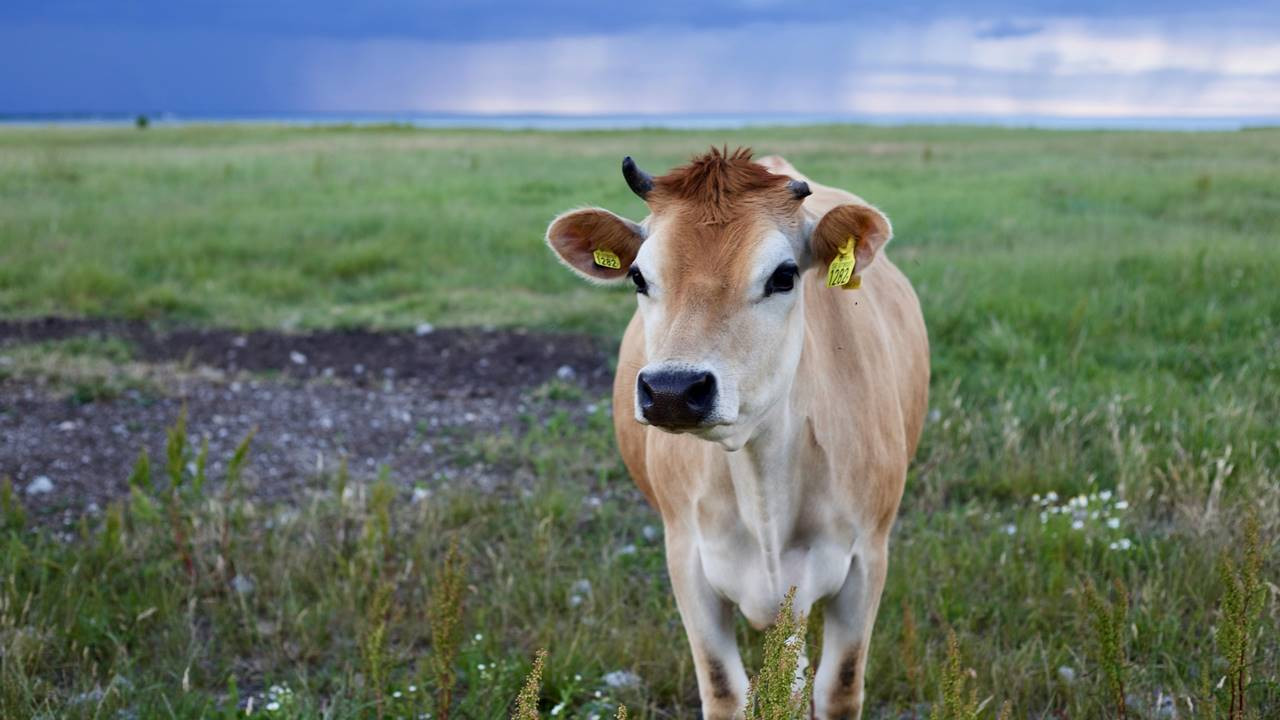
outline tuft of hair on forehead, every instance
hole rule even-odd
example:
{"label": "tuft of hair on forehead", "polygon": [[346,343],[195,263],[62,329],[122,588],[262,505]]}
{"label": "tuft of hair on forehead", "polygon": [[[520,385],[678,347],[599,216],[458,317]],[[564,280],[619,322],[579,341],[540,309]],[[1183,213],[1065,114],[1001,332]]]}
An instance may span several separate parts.
{"label": "tuft of hair on forehead", "polygon": [[707,153],[693,158],[690,162],[654,179],[655,201],[659,203],[671,200],[677,201],[698,216],[700,222],[718,224],[729,222],[737,215],[744,201],[751,202],[769,196],[780,208],[795,206],[793,193],[788,189],[789,177],[772,173],[763,166],[753,161],[751,149],[741,147],[731,152],[725,148],[712,147]]}

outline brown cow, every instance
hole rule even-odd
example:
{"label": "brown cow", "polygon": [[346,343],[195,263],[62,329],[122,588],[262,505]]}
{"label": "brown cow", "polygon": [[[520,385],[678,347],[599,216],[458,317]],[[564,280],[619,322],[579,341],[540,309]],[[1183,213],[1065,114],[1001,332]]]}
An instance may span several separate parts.
{"label": "brown cow", "polygon": [[[888,540],[926,412],[929,375],[928,338],[918,302],[910,283],[882,252],[892,230],[885,215],[855,195],[811,182],[780,157],[752,161],[750,151],[712,151],[656,179],[624,159],[624,176],[652,213],[639,224],[594,207],[559,215],[548,228],[547,242],[570,268],[592,280],[635,282],[639,305],[623,338],[614,388],[614,419],[618,443],[631,476],[663,518],[669,575],[692,650],[705,718],[741,718],[748,682],[734,637],[732,608],[736,605],[756,628],[771,623],[785,594],[794,586],[796,612],[807,613],[817,601],[826,601],[822,654],[815,677],[814,708],[817,718],[857,718],[861,713],[867,648],[887,570]],[[848,265],[850,253],[856,260],[854,276],[844,287],[826,287],[831,263]]]}

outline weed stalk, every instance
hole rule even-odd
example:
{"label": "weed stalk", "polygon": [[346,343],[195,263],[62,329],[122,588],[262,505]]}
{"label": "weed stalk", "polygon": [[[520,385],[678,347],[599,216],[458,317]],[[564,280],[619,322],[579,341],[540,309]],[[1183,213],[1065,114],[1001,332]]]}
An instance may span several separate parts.
{"label": "weed stalk", "polygon": [[1126,720],[1128,712],[1125,696],[1125,679],[1126,653],[1124,633],[1128,611],[1127,590],[1118,578],[1115,582],[1116,599],[1113,603],[1101,598],[1092,580],[1086,580],[1083,595],[1084,601],[1091,623],[1095,640],[1094,647],[1096,654],[1095,661],[1102,670],[1106,683],[1110,704],[1114,709],[1116,719]]}
{"label": "weed stalk", "polygon": [[456,679],[456,662],[461,643],[463,594],[465,583],[466,566],[460,550],[458,541],[455,537],[450,544],[443,561],[439,567],[434,581],[428,610],[433,650],[431,665],[435,679],[437,716],[441,720],[448,720]]}
{"label": "weed stalk", "polygon": [[377,586],[368,608],[365,627],[365,633],[361,646],[366,668],[367,686],[373,689],[377,718],[384,718],[385,706],[385,690],[387,681],[389,661],[387,653],[387,639],[391,601],[394,591],[394,585],[390,582],[383,582]]}
{"label": "weed stalk", "polygon": [[1254,652],[1253,643],[1265,598],[1265,593],[1261,579],[1262,557],[1259,522],[1255,511],[1246,519],[1243,556],[1238,564],[1225,552],[1219,565],[1220,580],[1224,586],[1221,604],[1222,618],[1218,633],[1219,647],[1228,664],[1227,683],[1229,702],[1228,717],[1232,720],[1243,720],[1247,717],[1246,692],[1249,685],[1249,671]]}
{"label": "weed stalk", "polygon": [[540,695],[542,674],[547,653],[544,648],[536,652],[534,661],[523,686],[517,697],[515,712],[512,716],[512,720],[539,720],[538,701]]}
{"label": "weed stalk", "polygon": [[934,704],[930,714],[931,720],[977,720],[981,707],[978,700],[976,687],[967,688],[968,676],[963,666],[959,643],[955,633],[952,629],[948,634],[947,658],[942,670],[941,687],[941,698]]}
{"label": "weed stalk", "polygon": [[[806,668],[802,676],[799,671],[801,659],[805,651],[804,642],[808,618],[794,614],[794,600],[796,588],[792,587],[785,597],[774,624],[765,634],[761,669],[749,686],[746,708],[746,720],[807,720],[810,716],[813,673],[811,668]],[[798,677],[803,677],[802,688],[795,688]]]}

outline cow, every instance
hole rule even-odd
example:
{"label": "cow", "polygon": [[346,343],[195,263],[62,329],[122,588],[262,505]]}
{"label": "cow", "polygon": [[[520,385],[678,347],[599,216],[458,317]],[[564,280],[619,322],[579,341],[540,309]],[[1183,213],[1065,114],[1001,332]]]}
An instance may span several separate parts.
{"label": "cow", "polygon": [[645,173],[628,156],[622,166],[625,181],[648,205],[649,215],[638,223],[593,206],[564,213],[551,221],[545,240],[568,268],[595,282],[633,282],[639,304],[623,336],[613,390],[613,413],[617,444],[634,483],[662,516],[670,581],[694,660],[704,718],[742,718],[749,684],[734,634],[734,605],[757,629],[771,625],[786,594],[794,588],[797,614],[825,602],[821,655],[814,676],[812,710],[817,719],[860,717],[869,641],[887,571],[889,537],[926,415],[930,368],[927,334],[919,303],[907,278],[883,253],[893,231],[886,215],[854,194],[810,181],[780,156],[753,161],[750,149],[714,149],[658,178]]}

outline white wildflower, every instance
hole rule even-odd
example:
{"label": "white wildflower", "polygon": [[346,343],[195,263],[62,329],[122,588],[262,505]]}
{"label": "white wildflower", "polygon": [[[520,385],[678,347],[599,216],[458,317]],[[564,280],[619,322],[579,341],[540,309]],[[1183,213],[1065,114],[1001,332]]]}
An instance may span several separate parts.
{"label": "white wildflower", "polygon": [[1100,499],[1104,501],[1109,501],[1112,496],[1112,492],[1109,490],[1104,490],[1099,493]]}
{"label": "white wildflower", "polygon": [[1003,529],[1006,534],[1011,536],[1016,534],[1016,526],[1013,524],[1006,524]]}
{"label": "white wildflower", "polygon": [[565,706],[565,702],[561,702],[552,708],[550,712],[551,716],[556,716],[560,714],[563,710]]}
{"label": "white wildflower", "polygon": [[641,684],[641,678],[633,672],[622,670],[607,673],[603,678],[605,684],[611,688],[617,688],[636,687]]}
{"label": "white wildflower", "polygon": [[265,705],[265,709],[269,712],[275,712],[279,710],[281,706],[279,702],[273,701]]}
{"label": "white wildflower", "polygon": [[250,577],[238,574],[233,577],[231,583],[232,589],[239,594],[244,595],[251,594],[255,589],[255,583]]}
{"label": "white wildflower", "polygon": [[1112,517],[1107,519],[1106,523],[1108,527],[1112,529],[1116,529],[1120,527],[1120,519]]}
{"label": "white wildflower", "polygon": [[1084,522],[1078,519],[1073,521],[1071,525],[1072,529],[1077,530],[1081,530],[1084,526]]}
{"label": "white wildflower", "polygon": [[1129,503],[1124,500],[1118,500],[1114,506],[1117,510],[1124,510],[1129,507]]}

